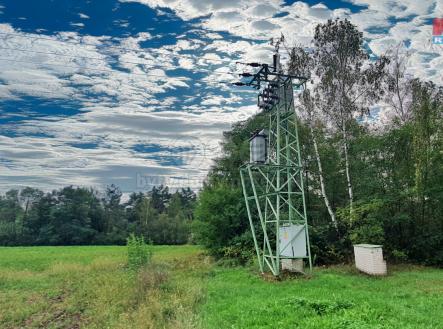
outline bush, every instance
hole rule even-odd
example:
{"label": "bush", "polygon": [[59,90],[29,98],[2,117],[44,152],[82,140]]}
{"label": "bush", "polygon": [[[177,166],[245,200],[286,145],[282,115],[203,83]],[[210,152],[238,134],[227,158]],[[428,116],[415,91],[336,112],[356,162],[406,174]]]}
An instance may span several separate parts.
{"label": "bush", "polygon": [[[245,264],[252,259],[256,257],[256,254],[251,231],[249,229],[241,235],[232,239],[231,245],[223,248],[223,256],[229,258],[236,258],[240,264]],[[261,239],[261,233],[260,236]]]}
{"label": "bush", "polygon": [[406,262],[408,259],[407,254],[405,252],[398,250],[394,249],[391,254],[393,259],[398,262]]}
{"label": "bush", "polygon": [[207,187],[200,193],[198,202],[195,213],[195,220],[193,224],[193,232],[196,242],[206,247],[213,256],[220,257],[229,256],[225,254],[232,252],[236,254],[242,253],[238,250],[243,246],[246,240],[250,245],[246,246],[250,252],[252,245],[252,238],[247,240],[241,239],[242,235],[249,231],[249,224],[241,188],[228,186],[223,184],[219,184],[212,187]]}
{"label": "bush", "polygon": [[338,222],[340,234],[338,234],[336,228],[332,225],[325,224],[319,225],[313,225],[309,227],[310,240],[311,246],[311,254],[316,265],[324,265],[348,262],[352,259],[352,244],[347,233],[347,228],[343,222]]}
{"label": "bush", "polygon": [[348,225],[348,230],[350,239],[353,244],[365,243],[376,244],[384,244],[385,240],[384,224],[382,219],[380,219],[380,213],[384,206],[383,201],[378,199],[371,199],[371,200],[356,202],[354,208],[352,216],[349,215],[349,208],[345,207],[337,210],[338,217]]}
{"label": "bush", "polygon": [[137,270],[142,267],[147,265],[150,261],[152,257],[152,250],[150,246],[145,243],[144,237],[138,237],[133,234],[131,234],[127,240],[127,246],[128,268],[131,270]]}

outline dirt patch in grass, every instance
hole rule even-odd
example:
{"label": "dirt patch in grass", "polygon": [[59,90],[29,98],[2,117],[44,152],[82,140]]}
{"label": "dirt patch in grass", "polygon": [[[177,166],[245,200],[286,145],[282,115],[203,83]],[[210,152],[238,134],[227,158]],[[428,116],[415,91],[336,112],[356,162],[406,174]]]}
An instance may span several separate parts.
{"label": "dirt patch in grass", "polygon": [[[33,314],[25,320],[24,320],[22,324],[16,327],[10,327],[13,328],[49,328],[72,329],[79,329],[86,322],[81,312],[72,312],[67,309],[65,301],[68,295],[68,291],[62,291],[61,293],[54,296],[50,296],[46,297],[47,303],[46,309],[42,312]],[[34,295],[27,301],[31,303],[38,297]]]}

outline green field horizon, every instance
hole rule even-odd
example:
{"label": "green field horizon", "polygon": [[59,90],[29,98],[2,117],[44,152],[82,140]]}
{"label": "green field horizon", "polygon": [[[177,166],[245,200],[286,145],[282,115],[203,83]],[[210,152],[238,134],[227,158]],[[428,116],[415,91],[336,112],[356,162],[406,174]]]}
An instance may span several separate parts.
{"label": "green field horizon", "polygon": [[443,328],[443,269],[405,265],[389,266],[389,275],[385,277],[370,277],[359,273],[350,265],[326,267],[316,267],[312,275],[294,277],[279,281],[270,280],[259,275],[256,267],[224,267],[214,262],[199,246],[153,246],[153,261],[145,268],[136,273],[129,271],[127,267],[126,246],[19,247],[0,247],[0,328],[197,328],[201,329],[230,328],[371,328]]}

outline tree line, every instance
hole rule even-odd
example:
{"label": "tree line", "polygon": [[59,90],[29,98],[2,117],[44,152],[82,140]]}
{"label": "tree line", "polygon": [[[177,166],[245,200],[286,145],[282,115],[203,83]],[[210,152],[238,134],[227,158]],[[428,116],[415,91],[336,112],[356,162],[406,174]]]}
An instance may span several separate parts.
{"label": "tree line", "polygon": [[37,189],[28,187],[21,190],[10,190],[0,197],[0,245],[6,246],[27,245],[79,245],[102,244],[124,244],[129,234],[133,233],[138,236],[143,236],[145,240],[157,244],[182,244],[189,241],[190,233],[190,225],[196,200],[196,194],[188,188],[171,193],[166,186],[155,187],[147,193],[131,193],[127,201],[122,202],[122,193],[118,187],[111,185],[103,192],[90,188],[68,186],[64,188],[47,193]]}
{"label": "tree line", "polygon": [[[371,58],[364,43],[363,34],[347,20],[331,20],[317,26],[311,47],[294,46],[289,48],[290,59],[285,68],[287,72],[308,77],[309,82],[297,94],[299,135],[301,140],[312,254],[317,264],[349,261],[352,256],[352,244],[359,243],[382,244],[389,260],[408,261],[443,266],[443,89],[432,84],[407,75],[407,55],[400,46],[381,56]],[[253,245],[243,198],[238,168],[248,161],[249,153],[248,139],[253,131],[267,127],[267,114],[260,113],[245,121],[237,123],[232,130],[224,134],[223,153],[216,161],[208,176],[208,182],[200,193],[195,215],[194,229],[197,240],[218,256],[234,256],[243,261],[253,257]],[[386,118],[375,117],[382,106]],[[374,125],[381,121],[384,125]]]}

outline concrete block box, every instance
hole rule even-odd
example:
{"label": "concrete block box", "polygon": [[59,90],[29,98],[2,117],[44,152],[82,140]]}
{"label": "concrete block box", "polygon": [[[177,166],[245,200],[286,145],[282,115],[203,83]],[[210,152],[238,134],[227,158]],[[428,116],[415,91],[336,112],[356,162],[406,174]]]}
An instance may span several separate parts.
{"label": "concrete block box", "polygon": [[361,271],[368,274],[373,275],[387,275],[387,269],[386,262],[383,258],[382,245],[359,244],[354,246],[354,251],[356,268]]}

